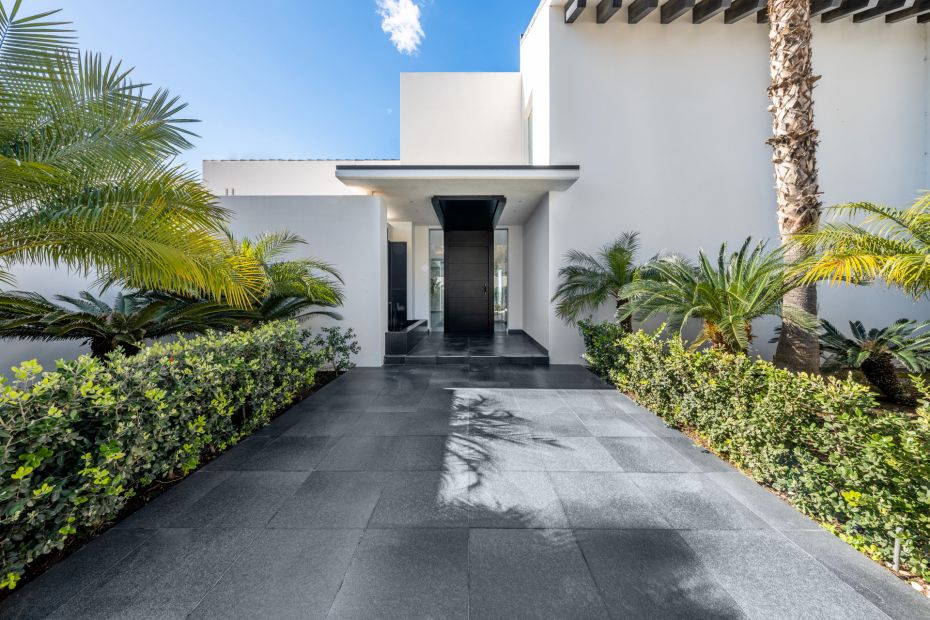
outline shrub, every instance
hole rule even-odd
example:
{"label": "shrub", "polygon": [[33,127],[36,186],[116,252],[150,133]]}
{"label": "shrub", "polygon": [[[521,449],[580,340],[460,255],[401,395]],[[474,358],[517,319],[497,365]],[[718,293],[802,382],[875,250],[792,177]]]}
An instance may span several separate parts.
{"label": "shrub", "polygon": [[361,349],[357,340],[355,339],[356,335],[353,329],[349,328],[344,331],[338,327],[324,327],[311,341],[314,346],[318,348],[323,358],[331,367],[334,372],[344,372],[356,367],[350,356],[359,354]]}
{"label": "shrub", "polygon": [[[715,350],[688,351],[679,338],[664,342],[658,335],[639,332],[617,339],[613,345],[615,363],[603,361],[616,385],[674,425],[690,428],[701,434],[713,449],[759,481],[778,491],[804,512],[817,519],[849,543],[877,559],[891,560],[896,529],[901,527],[902,556],[911,570],[925,578],[930,577],[930,433],[930,403],[926,403],[914,416],[880,409],[868,388],[853,381],[791,373],[762,360]],[[598,358],[604,360],[611,356],[600,350]],[[926,395],[926,386],[918,382]]]}
{"label": "shrub", "polygon": [[104,362],[86,355],[72,361],[59,361],[57,372],[45,373],[34,360],[14,368],[14,381],[0,383],[0,439],[5,447],[0,458],[0,525],[4,534],[0,543],[0,587],[13,588],[26,567],[40,557],[64,546],[73,536],[89,534],[116,516],[134,494],[154,481],[189,473],[206,457],[221,451],[266,422],[312,385],[320,354],[301,343],[300,331],[294,322],[268,324],[251,331],[205,336],[168,343],[156,343],[130,358],[117,351]]}
{"label": "shrub", "polygon": [[623,336],[628,333],[621,323],[609,322],[595,323],[589,320],[584,320],[579,322],[584,342],[585,351],[583,357],[591,370],[600,376],[607,377],[609,373],[621,360],[619,355],[620,351],[616,345]]}

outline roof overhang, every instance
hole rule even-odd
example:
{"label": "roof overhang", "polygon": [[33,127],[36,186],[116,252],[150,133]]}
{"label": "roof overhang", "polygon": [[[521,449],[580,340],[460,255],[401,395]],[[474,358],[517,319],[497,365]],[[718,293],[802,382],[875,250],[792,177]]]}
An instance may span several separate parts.
{"label": "roof overhang", "polygon": [[381,196],[386,203],[389,220],[412,221],[416,225],[439,225],[432,203],[434,197],[500,196],[506,199],[506,205],[500,217],[499,225],[521,225],[549,191],[567,190],[580,176],[580,166],[525,166],[511,165],[489,166],[369,165],[341,165],[336,167],[336,176],[344,185],[363,189],[373,195]]}

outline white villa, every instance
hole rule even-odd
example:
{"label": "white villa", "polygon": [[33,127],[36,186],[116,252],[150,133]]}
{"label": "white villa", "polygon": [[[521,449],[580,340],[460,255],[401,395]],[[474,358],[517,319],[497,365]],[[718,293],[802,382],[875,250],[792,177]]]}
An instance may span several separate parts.
{"label": "white villa", "polygon": [[[401,74],[400,159],[389,161],[205,160],[203,180],[235,214],[236,233],[287,228],[307,238],[311,254],[333,262],[348,283],[344,325],[354,327],[362,345],[361,366],[402,360],[384,349],[390,315],[408,323],[422,318],[433,330],[524,333],[549,352],[551,363],[578,363],[582,345],[578,331],[556,317],[550,300],[564,253],[570,249],[593,250],[625,231],[640,231],[644,260],[662,249],[694,256],[700,247],[714,253],[721,242],[739,244],[748,236],[777,240],[768,104],[768,33],[762,0],[634,0],[543,0],[520,40],[520,72]],[[816,90],[820,180],[825,205],[862,199],[905,207],[930,185],[930,76],[928,30],[930,0],[814,0],[814,64],[821,79]],[[930,305],[879,286],[827,289],[821,292],[821,315],[844,324],[851,317],[879,327],[900,318],[929,319]],[[757,349],[767,355],[772,322],[758,328]],[[407,244],[398,248],[389,259],[389,241]]]}

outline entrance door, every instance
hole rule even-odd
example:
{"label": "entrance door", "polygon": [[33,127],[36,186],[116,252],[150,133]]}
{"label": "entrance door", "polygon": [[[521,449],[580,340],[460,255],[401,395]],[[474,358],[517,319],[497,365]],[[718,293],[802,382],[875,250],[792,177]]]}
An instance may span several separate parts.
{"label": "entrance door", "polygon": [[446,230],[444,234],[444,287],[445,291],[444,322],[446,332],[479,333],[491,333],[493,328],[493,308],[491,291],[493,258],[493,230]]}

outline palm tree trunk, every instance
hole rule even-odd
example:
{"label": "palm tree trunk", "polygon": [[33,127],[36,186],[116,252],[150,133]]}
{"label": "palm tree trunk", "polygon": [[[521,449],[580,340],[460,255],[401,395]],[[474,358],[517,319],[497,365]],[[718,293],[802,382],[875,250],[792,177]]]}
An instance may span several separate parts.
{"label": "palm tree trunk", "polygon": [[[818,76],[813,76],[809,0],[768,0],[768,13],[770,24],[770,64],[771,84],[769,90],[773,120],[773,136],[769,141],[773,150],[779,232],[784,245],[792,236],[819,223],[821,205],[818,186],[816,157],[817,133],[814,127],[813,88]],[[817,336],[788,321],[784,321],[774,359],[776,364],[797,371],[815,372],[819,370],[819,350]],[[786,306],[799,308],[813,315],[817,313],[817,285],[801,286],[787,294],[783,300]],[[788,250],[786,261],[794,261],[804,258],[804,250],[794,246]]]}

